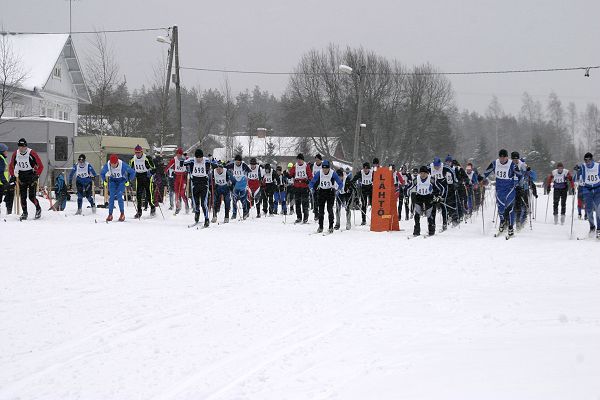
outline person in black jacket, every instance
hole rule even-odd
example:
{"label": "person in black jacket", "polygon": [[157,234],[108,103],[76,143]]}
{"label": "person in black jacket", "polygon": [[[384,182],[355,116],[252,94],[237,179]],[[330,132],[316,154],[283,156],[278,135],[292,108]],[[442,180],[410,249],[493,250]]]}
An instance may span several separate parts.
{"label": "person in black jacket", "polygon": [[334,228],[338,231],[340,228],[341,207],[345,208],[346,218],[346,230],[351,230],[351,201],[354,185],[351,180],[341,167],[336,172],[340,178],[343,184],[338,190],[336,198],[336,216],[335,214],[336,222]]}
{"label": "person in black jacket", "polygon": [[363,169],[357,172],[357,174],[353,177],[352,182],[354,184],[359,183],[360,187],[361,206],[362,218],[361,225],[366,225],[367,206],[371,204],[372,197],[373,183],[373,170],[368,162],[364,162],[363,165]]}

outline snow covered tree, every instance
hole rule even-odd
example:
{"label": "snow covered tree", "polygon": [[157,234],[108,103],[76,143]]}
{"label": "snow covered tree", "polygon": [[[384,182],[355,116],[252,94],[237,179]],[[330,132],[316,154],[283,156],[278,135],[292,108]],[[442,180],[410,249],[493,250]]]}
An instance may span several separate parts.
{"label": "snow covered tree", "polygon": [[526,157],[527,164],[533,169],[537,172],[538,176],[543,176],[548,173],[552,170],[553,166],[550,153],[544,139],[541,135],[535,135],[532,142],[532,148],[529,152]]}

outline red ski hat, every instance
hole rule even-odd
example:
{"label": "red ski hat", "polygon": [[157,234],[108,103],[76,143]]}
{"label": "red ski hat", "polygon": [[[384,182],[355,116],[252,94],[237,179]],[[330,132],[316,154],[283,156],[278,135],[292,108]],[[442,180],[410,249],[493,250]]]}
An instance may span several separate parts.
{"label": "red ski hat", "polygon": [[112,154],[109,159],[111,164],[117,164],[118,162],[118,158],[116,154]]}
{"label": "red ski hat", "polygon": [[142,152],[143,150],[142,148],[139,144],[135,146],[134,151],[137,152]]}
{"label": "red ski hat", "polygon": [[177,155],[183,155],[183,150],[182,148],[178,148],[176,152]]}

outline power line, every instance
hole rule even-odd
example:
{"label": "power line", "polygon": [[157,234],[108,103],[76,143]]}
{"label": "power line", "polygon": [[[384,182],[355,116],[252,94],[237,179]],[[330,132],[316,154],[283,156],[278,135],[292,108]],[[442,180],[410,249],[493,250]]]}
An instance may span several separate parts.
{"label": "power line", "polygon": [[[597,66],[581,67],[547,68],[529,69],[503,70],[479,71],[449,72],[439,72],[435,71],[419,72],[378,73],[376,72],[365,72],[365,75],[398,76],[420,76],[443,75],[481,75],[504,74],[534,73],[547,72],[577,71],[581,70],[586,72],[587,77],[590,69],[599,69],[600,65]],[[293,72],[271,71],[237,70],[219,69],[181,66],[180,69],[192,70],[196,71],[241,74],[270,75],[322,75],[341,74],[341,72]]]}
{"label": "power line", "polygon": [[[163,27],[159,28],[148,28],[126,29],[103,30],[85,31],[76,31],[70,32],[72,34],[84,34],[107,33],[120,33],[139,32],[158,31],[162,31],[169,30],[171,27]],[[70,34],[67,32],[4,32],[0,32],[0,35],[9,35],[32,34],[42,35],[65,34]]]}

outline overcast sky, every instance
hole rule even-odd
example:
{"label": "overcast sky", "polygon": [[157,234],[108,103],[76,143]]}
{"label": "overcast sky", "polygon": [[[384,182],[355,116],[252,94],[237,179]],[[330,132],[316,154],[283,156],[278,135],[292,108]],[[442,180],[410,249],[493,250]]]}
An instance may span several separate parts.
{"label": "overcast sky", "polygon": [[[482,0],[451,1],[447,0],[412,1],[382,0],[305,0],[301,1],[269,0],[201,1],[195,0],[73,0],[73,30],[161,27],[177,24],[180,30],[181,66],[274,71],[291,71],[303,53],[313,48],[322,49],[332,42],[341,45],[362,46],[390,59],[396,59],[409,66],[429,62],[444,71],[491,70],[600,65],[600,23],[600,0],[541,1],[523,0],[486,1]],[[548,95],[553,89],[565,104],[574,100],[580,112],[590,100],[600,104],[600,70],[591,70],[591,78],[584,78],[582,71],[498,76],[451,77],[458,107],[484,112],[493,94],[498,96],[505,110],[514,113],[519,111],[521,93],[527,91],[545,104]],[[10,31],[69,31],[69,0],[0,0],[0,24]],[[107,37],[115,49],[122,73],[126,76],[131,90],[153,80],[153,69],[166,51],[166,45],[155,42],[156,32],[111,34]],[[231,86],[237,91],[257,85],[278,95],[286,89],[287,76],[229,75]],[[224,77],[222,73],[182,71],[183,85],[222,88]],[[84,58],[88,48],[88,37],[80,35],[74,39],[80,58]]]}

